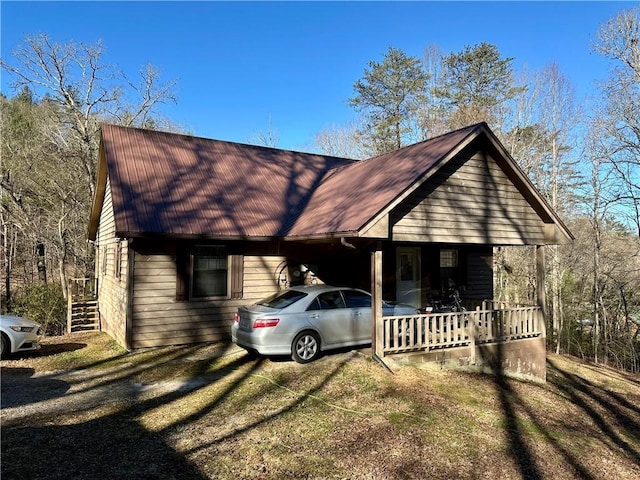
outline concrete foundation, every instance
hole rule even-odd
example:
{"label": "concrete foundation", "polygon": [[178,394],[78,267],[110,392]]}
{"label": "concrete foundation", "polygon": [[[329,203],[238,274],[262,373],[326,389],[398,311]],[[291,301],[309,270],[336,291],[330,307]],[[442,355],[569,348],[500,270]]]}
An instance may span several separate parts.
{"label": "concrete foundation", "polygon": [[474,347],[468,345],[464,346],[417,352],[410,352],[386,356],[383,360],[401,363],[416,363],[426,368],[449,369],[471,369],[503,374],[538,381],[546,381],[546,354],[545,339],[541,337],[536,337],[486,344],[481,344]]}

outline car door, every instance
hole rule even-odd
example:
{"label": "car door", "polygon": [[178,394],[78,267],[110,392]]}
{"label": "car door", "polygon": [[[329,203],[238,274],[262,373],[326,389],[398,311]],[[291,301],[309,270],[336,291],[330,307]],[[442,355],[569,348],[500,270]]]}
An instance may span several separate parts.
{"label": "car door", "polygon": [[351,316],[356,334],[356,341],[368,341],[371,337],[371,297],[368,293],[357,290],[344,290],[343,293],[347,309],[351,311]]}
{"label": "car door", "polygon": [[339,290],[320,293],[308,308],[308,315],[309,321],[320,333],[325,344],[328,345],[340,344],[355,341],[356,335],[354,321],[350,313],[351,311],[345,307],[344,300]]}

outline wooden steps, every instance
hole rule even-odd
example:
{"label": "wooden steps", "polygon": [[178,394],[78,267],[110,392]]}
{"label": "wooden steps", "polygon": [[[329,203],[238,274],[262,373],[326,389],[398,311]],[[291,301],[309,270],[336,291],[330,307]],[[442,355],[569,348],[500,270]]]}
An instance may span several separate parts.
{"label": "wooden steps", "polygon": [[94,331],[99,330],[100,326],[98,306],[97,300],[81,300],[71,302],[68,318],[68,333],[74,333],[86,331]]}
{"label": "wooden steps", "polygon": [[92,279],[88,278],[82,278],[80,279],[71,279],[69,286],[69,293],[67,323],[67,333],[76,333],[88,331],[96,331],[100,329],[100,317],[97,298],[96,299],[93,287],[94,283]]}

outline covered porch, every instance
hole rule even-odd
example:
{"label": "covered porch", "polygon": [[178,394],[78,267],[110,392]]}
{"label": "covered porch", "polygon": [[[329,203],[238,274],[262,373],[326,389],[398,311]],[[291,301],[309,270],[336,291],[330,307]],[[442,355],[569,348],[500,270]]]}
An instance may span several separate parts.
{"label": "covered porch", "polygon": [[542,380],[546,379],[545,357],[546,353],[545,287],[545,263],[544,246],[536,246],[536,305],[510,305],[504,302],[484,300],[459,311],[422,313],[409,316],[382,316],[383,272],[383,248],[378,248],[371,253],[371,290],[373,298],[372,333],[372,355],[382,361],[386,358],[451,367],[476,367],[497,370]]}

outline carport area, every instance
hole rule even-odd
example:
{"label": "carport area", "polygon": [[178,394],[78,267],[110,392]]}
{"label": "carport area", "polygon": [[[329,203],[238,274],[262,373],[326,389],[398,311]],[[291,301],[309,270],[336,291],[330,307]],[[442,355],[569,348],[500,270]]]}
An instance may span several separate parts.
{"label": "carport area", "polygon": [[[326,284],[357,287],[370,291],[373,297],[372,334],[372,355],[378,359],[393,358],[398,361],[409,361],[445,367],[474,367],[490,370],[500,369],[515,374],[544,380],[546,376],[545,357],[546,332],[544,310],[544,246],[538,246],[535,253],[536,271],[536,301],[534,305],[512,305],[494,300],[493,275],[493,248],[489,246],[467,245],[442,245],[411,243],[374,242],[343,238],[323,245],[291,246],[288,268],[292,271],[288,278],[293,284],[320,281]],[[445,297],[448,290],[454,290],[463,308],[450,311],[424,311],[435,299]],[[382,316],[382,299],[411,305],[421,312],[410,316]]]}

